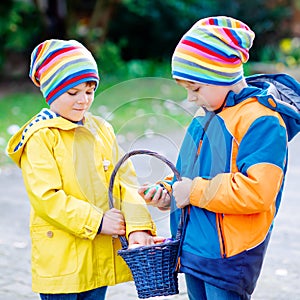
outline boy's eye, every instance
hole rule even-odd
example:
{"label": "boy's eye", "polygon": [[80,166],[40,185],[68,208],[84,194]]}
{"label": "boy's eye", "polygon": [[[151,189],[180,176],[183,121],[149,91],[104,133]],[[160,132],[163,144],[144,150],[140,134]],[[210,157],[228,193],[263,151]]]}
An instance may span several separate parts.
{"label": "boy's eye", "polygon": [[188,91],[195,93],[199,91],[200,89],[200,87],[196,87],[198,88],[187,88]]}
{"label": "boy's eye", "polygon": [[[67,92],[70,96],[76,96],[78,93],[78,91],[74,91],[70,90]],[[94,93],[94,89],[90,90],[88,90],[84,92],[88,95],[92,95]]]}
{"label": "boy's eye", "polygon": [[202,86],[198,84],[196,85],[194,85],[190,87],[191,91],[194,92],[198,92],[200,90]]}

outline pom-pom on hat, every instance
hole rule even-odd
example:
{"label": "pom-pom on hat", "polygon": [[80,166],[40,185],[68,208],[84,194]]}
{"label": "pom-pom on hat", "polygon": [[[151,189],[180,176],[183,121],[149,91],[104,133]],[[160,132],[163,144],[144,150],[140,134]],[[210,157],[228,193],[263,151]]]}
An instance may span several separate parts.
{"label": "pom-pom on hat", "polygon": [[202,19],[195,23],[192,27],[182,38],[175,49],[172,59],[172,72],[173,78],[202,83],[206,84],[221,85],[231,85],[240,81],[243,77],[243,63],[247,62],[249,58],[249,49],[251,48],[255,35],[254,33],[247,25],[240,21],[226,16],[219,16],[215,17],[210,17]]}
{"label": "pom-pom on hat", "polygon": [[33,51],[31,55],[31,61],[29,75],[35,85],[39,87],[46,101],[49,105],[62,94],[81,83],[89,81],[94,81],[97,89],[99,78],[97,65],[90,51],[85,48],[82,44],[74,40],[61,40],[53,39],[51,40],[47,40],[37,46]]}

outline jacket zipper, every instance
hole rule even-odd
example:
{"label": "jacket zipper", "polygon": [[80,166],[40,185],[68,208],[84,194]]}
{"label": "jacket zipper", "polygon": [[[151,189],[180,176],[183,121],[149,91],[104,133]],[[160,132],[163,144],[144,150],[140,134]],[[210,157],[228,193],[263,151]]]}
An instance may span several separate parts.
{"label": "jacket zipper", "polygon": [[205,124],[203,128],[203,130],[201,138],[200,138],[198,146],[197,151],[194,162],[195,163],[199,156],[201,151],[203,141],[204,137],[206,134],[206,132],[214,116],[212,113],[209,117],[209,118]]}
{"label": "jacket zipper", "polygon": [[[223,222],[223,214],[217,213],[216,216],[217,228],[218,226],[219,239],[221,255],[224,259],[225,258],[227,257],[225,241],[224,234],[222,226]],[[197,154],[196,158],[199,157],[201,151],[202,145],[203,140],[207,130],[214,116],[215,115],[211,114],[203,129],[203,134],[200,140],[198,145]],[[225,106],[225,101],[224,101],[221,107],[218,111],[215,112],[216,114],[223,110],[224,104]]]}
{"label": "jacket zipper", "polygon": [[219,235],[221,255],[224,258],[228,257],[227,256],[226,252],[226,248],[224,234],[222,225],[223,221],[223,214],[218,213],[216,216],[217,218],[217,223]]}

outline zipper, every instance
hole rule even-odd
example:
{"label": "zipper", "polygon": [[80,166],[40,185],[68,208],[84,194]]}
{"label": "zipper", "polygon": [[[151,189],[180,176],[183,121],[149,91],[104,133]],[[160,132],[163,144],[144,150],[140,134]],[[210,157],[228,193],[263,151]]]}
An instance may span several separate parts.
{"label": "zipper", "polygon": [[203,130],[201,138],[200,138],[197,150],[197,155],[196,153],[195,161],[195,163],[200,154],[202,146],[203,140],[206,134],[206,130],[207,131],[210,124],[214,116],[214,115],[215,114],[211,113],[208,119],[203,128]]}
{"label": "zipper", "polygon": [[222,258],[226,258],[227,257],[225,241],[223,229],[223,214],[217,213],[219,214],[216,214],[217,223],[220,246],[220,249]]}

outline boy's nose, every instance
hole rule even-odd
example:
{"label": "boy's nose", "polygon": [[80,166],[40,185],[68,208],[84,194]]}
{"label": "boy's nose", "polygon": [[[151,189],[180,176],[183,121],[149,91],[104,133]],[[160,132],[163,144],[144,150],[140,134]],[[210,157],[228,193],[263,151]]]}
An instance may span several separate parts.
{"label": "boy's nose", "polygon": [[88,103],[88,96],[84,94],[85,95],[80,96],[77,102],[80,103]]}

